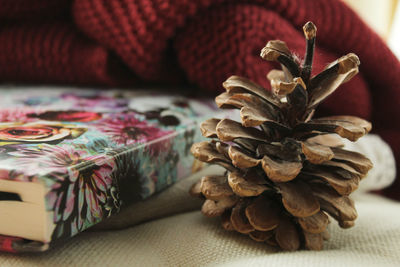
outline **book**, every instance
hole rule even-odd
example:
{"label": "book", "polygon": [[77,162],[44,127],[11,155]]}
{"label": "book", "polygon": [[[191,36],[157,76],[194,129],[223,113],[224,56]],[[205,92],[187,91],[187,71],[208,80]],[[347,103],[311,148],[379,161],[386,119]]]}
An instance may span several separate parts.
{"label": "book", "polygon": [[208,113],[215,111],[212,101],[195,100],[176,96],[145,92],[44,89],[3,89],[0,94],[0,250],[9,252],[44,251],[55,244],[73,236],[116,213],[125,205],[148,197],[188,175],[197,169],[195,162],[190,153],[190,146],[202,138],[197,126]]}

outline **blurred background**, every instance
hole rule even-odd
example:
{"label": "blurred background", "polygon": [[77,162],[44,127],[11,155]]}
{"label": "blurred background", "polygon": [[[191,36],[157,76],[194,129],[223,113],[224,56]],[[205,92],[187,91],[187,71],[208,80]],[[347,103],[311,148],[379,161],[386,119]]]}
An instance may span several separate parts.
{"label": "blurred background", "polygon": [[346,3],[357,12],[364,21],[368,24],[387,42],[389,46],[399,59],[400,57],[400,8],[398,0],[378,0],[380,1],[372,0],[345,0]]}

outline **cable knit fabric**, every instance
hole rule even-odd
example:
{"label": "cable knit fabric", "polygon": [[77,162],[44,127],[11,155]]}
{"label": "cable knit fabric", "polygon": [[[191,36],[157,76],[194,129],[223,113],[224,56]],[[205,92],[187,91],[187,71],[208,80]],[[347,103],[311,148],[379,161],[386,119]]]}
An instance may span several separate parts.
{"label": "cable knit fabric", "polygon": [[[301,58],[304,52],[305,44],[301,29],[303,24],[311,19],[318,27],[314,73],[321,71],[328,63],[345,54],[354,51],[361,59],[360,74],[333,94],[321,107],[318,115],[339,114],[355,115],[372,120],[376,133],[380,134],[391,146],[399,163],[400,161],[400,77],[400,63],[381,39],[349,8],[338,0],[230,0],[66,0],[40,0],[36,1],[22,0],[0,0],[0,82],[59,83],[114,86],[121,85],[133,85],[138,82],[189,83],[212,93],[220,91],[222,82],[230,75],[235,74],[248,77],[268,88],[266,74],[274,65],[259,58],[259,51],[269,39],[282,39]],[[389,196],[400,199],[400,183],[399,178],[387,192]]]}

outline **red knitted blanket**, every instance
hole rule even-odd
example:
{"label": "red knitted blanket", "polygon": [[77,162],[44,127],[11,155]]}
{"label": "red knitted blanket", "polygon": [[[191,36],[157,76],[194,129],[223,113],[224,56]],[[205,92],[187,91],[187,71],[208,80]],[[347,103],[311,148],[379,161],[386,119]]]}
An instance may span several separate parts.
{"label": "red knitted blanket", "polygon": [[[312,20],[318,27],[317,44],[313,72],[319,72],[328,63],[349,52],[357,53],[361,61],[360,74],[344,85],[321,106],[319,114],[349,114],[371,119],[377,132],[392,146],[398,163],[400,160],[400,63],[380,38],[361,21],[359,17],[344,4],[336,0],[195,0],[20,0],[0,0],[0,82],[18,81],[23,82],[113,85],[129,85],[138,81],[165,82],[189,82],[210,91],[219,91],[223,80],[233,74],[245,76],[269,88],[265,75],[273,65],[259,58],[259,51],[269,39],[282,39],[302,57],[305,45],[301,28],[306,21]],[[385,193],[400,200],[400,179]]]}

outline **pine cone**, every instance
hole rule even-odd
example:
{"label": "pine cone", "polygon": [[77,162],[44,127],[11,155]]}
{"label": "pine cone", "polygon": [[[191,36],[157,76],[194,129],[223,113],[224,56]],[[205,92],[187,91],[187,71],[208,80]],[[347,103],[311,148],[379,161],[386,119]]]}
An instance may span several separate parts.
{"label": "pine cone", "polygon": [[201,212],[208,217],[222,216],[222,225],[225,229],[247,234],[254,240],[281,247],[284,250],[296,250],[302,247],[313,250],[322,250],[323,240],[328,237],[327,228],[331,217],[336,220],[342,228],[352,227],[357,216],[353,201],[349,198],[349,194],[356,190],[360,181],[372,167],[371,161],[361,154],[343,149],[340,137],[355,141],[371,130],[371,123],[354,116],[335,116],[313,119],[314,110],[322,101],[335,91],[339,85],[351,79],[358,72],[359,58],[354,54],[349,54],[340,58],[326,67],[324,71],[310,78],[316,32],[316,26],[310,21],[303,28],[307,45],[304,61],[302,66],[282,41],[269,41],[260,53],[264,60],[280,62],[283,70],[271,70],[266,77],[271,81],[272,93],[246,78],[232,76],[222,84],[227,91],[216,97],[216,104],[223,109],[240,109],[241,123],[228,119],[210,119],[201,124],[202,135],[214,140],[194,144],[191,149],[194,156],[201,161],[222,166],[227,170],[224,176],[205,176],[191,188],[191,194],[206,198]]}

